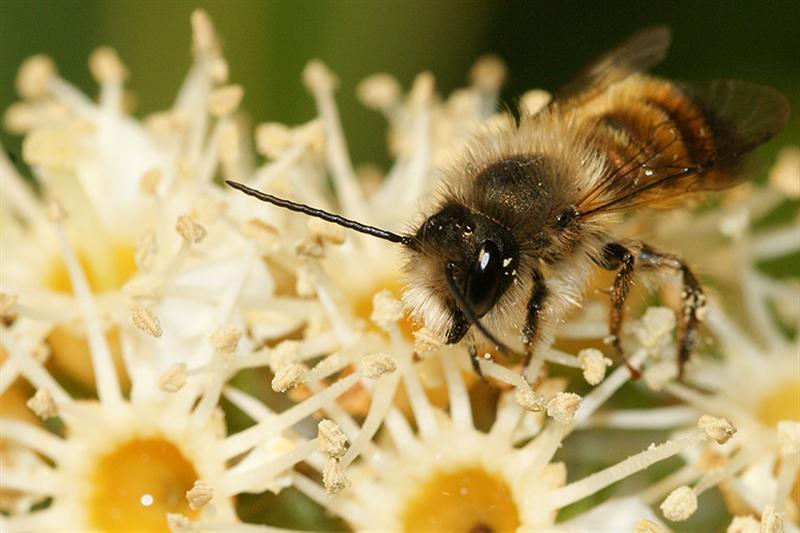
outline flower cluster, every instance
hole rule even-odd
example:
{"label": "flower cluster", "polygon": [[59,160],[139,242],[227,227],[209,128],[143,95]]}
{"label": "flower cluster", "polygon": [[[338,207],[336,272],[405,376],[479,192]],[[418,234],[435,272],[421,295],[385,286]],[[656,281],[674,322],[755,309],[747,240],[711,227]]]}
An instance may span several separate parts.
{"label": "flower cluster", "polygon": [[[24,137],[22,157],[32,172],[31,181],[0,151],[0,318],[0,466],[0,525],[9,531],[78,530],[317,530],[335,527],[391,531],[665,531],[687,524],[730,525],[728,531],[796,530],[800,515],[800,432],[799,287],[796,277],[768,276],[762,265],[800,251],[797,216],[772,217],[777,208],[796,210],[800,189],[800,148],[785,147],[765,184],[727,195],[720,207],[697,213],[674,211],[658,221],[631,219],[620,232],[648,231],[663,245],[684,251],[716,290],[705,316],[707,341],[682,382],[675,379],[673,310],[655,304],[635,311],[622,339],[633,366],[646,368],[640,381],[605,357],[606,303],[589,293],[581,310],[566,318],[537,358],[530,383],[512,363],[480,359],[481,379],[473,373],[466,349],[443,345],[403,307],[400,260],[393,245],[256,202],[220,184],[227,179],[398,232],[440,180],[436,173],[477,130],[508,119],[495,105],[506,73],[499,59],[485,56],[474,65],[468,86],[442,98],[430,73],[420,74],[406,93],[391,75],[377,74],[360,83],[356,96],[387,119],[392,166],[386,173],[351,164],[334,97],[337,79],[323,64],[312,60],[303,72],[303,82],[317,104],[318,116],[301,125],[261,124],[251,134],[240,115],[244,89],[228,81],[228,69],[210,18],[200,9],[192,14],[194,60],[172,108],[139,120],[125,111],[125,66],[113,50],[101,47],[90,56],[89,67],[101,90],[93,100],[62,79],[47,56],[33,56],[22,65],[16,81],[21,100],[5,111],[5,128]],[[658,442],[619,455],[611,452],[619,432],[644,432]],[[725,510],[709,517],[698,497],[709,490],[721,495]],[[531,113],[548,101],[547,93],[531,90],[520,102]],[[280,519],[278,498],[288,498],[308,511]],[[570,452],[570,442],[590,434],[600,447]],[[273,510],[260,515],[247,508],[248,497]],[[658,295],[665,306],[679,297],[668,288]],[[643,398],[648,407],[630,408],[631,397]],[[641,472],[660,463],[659,478]]]}

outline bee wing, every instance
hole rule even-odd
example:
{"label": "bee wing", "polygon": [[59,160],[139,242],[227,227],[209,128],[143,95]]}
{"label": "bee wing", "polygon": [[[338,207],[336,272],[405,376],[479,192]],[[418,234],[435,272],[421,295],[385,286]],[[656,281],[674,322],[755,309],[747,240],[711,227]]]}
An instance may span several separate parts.
{"label": "bee wing", "polygon": [[[737,164],[743,155],[772,138],[787,123],[790,113],[790,106],[784,95],[774,89],[737,80],[716,80],[705,86],[680,85],[680,90],[692,100],[702,115],[696,119],[697,124],[683,123],[681,127],[693,129],[691,142],[680,133],[674,123],[666,122],[652,126],[646,139],[642,139],[640,152],[649,155],[631,159],[604,173],[578,203],[577,208],[583,218],[596,213],[623,210],[645,205],[658,206],[671,206],[671,201],[688,193],[726,189],[746,179]],[[674,143],[691,144],[682,157],[674,158]]]}
{"label": "bee wing", "polygon": [[587,66],[572,80],[558,90],[551,101],[551,105],[557,105],[562,108],[570,108],[579,106],[604,92],[612,85],[625,79],[635,73],[647,70],[661,62],[665,57],[671,41],[671,30],[663,25],[645,29],[635,34],[622,44],[606,53]]}

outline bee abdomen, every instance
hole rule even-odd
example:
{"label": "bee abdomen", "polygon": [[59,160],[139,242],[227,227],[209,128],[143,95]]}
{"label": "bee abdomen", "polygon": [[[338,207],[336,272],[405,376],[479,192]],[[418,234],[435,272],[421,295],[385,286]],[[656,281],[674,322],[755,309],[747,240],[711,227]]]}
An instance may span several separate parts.
{"label": "bee abdomen", "polygon": [[[631,180],[649,180],[656,172],[663,176],[673,171],[677,173],[684,169],[704,165],[715,160],[716,141],[723,133],[723,125],[717,124],[687,92],[677,85],[666,81],[647,78],[639,78],[628,81],[612,94],[603,109],[595,116],[596,124],[595,146],[607,157],[612,171],[618,175],[630,176]],[[630,186],[630,180],[626,180],[625,186]]]}

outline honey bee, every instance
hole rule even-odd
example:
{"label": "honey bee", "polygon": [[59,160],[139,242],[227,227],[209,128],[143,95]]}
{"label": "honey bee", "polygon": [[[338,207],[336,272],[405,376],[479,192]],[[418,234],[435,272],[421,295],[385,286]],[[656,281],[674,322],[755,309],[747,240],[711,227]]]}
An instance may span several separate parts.
{"label": "honey bee", "polygon": [[227,184],[263,201],[316,217],[405,247],[407,283],[404,299],[413,316],[451,345],[467,338],[474,369],[481,374],[472,326],[502,351],[513,352],[491,332],[515,322],[528,361],[542,341],[552,336],[553,322],[568,306],[578,304],[591,267],[617,271],[610,292],[609,337],[618,357],[626,363],[620,341],[625,303],[635,275],[650,271],[679,273],[683,287],[676,342],[680,375],[692,352],[705,301],[703,290],[690,266],[677,255],[657,250],[641,240],[615,240],[612,230],[622,215],[641,208],[678,206],[694,193],[730,188],[746,178],[738,164],[742,156],[775,135],[786,124],[790,112],[787,98],[773,89],[735,80],[716,80],[704,86],[686,85],[642,74],[664,58],[670,42],[670,30],[660,26],[641,31],[585,68],[576,78],[559,89],[544,107],[533,114],[521,110],[519,120],[479,133],[453,166],[444,170],[439,195],[414,232],[398,234],[257,191],[232,181]]}

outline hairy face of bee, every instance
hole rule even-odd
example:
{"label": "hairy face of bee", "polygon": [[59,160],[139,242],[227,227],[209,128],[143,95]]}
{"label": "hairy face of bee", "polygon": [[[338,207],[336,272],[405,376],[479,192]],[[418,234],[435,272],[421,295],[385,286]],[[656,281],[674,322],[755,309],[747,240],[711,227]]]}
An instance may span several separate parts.
{"label": "hairy face of bee", "polygon": [[421,225],[414,236],[415,248],[411,254],[406,268],[413,277],[428,285],[420,288],[425,290],[437,300],[442,313],[448,315],[450,319],[445,336],[448,343],[458,342],[467,332],[469,323],[455,295],[447,290],[447,276],[451,276],[455,285],[473,314],[479,319],[491,310],[513,281],[519,260],[519,248],[513,235],[507,228],[482,214],[472,211],[463,205],[452,203],[444,206]]}

